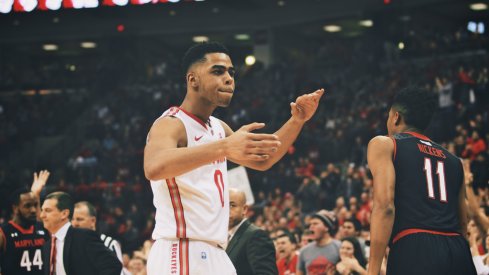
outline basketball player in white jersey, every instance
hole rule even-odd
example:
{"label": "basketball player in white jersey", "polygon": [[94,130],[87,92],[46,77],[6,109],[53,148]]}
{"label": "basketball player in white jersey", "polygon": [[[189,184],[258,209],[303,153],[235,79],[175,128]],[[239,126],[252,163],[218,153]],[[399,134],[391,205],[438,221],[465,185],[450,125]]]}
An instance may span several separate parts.
{"label": "basketball player in white jersey", "polygon": [[229,198],[226,160],[257,170],[267,170],[280,159],[295,140],[306,121],[312,117],[324,92],[323,89],[298,97],[296,102],[291,103],[291,118],[274,134],[260,134],[250,132],[264,127],[264,123],[253,123],[244,126],[234,133],[226,123],[210,115],[218,107],[228,107],[235,88],[234,77],[235,71],[226,48],[219,43],[203,43],[191,47],[184,56],[183,67],[186,77],[187,91],[185,99],[180,106],[168,109],[153,125],[148,135],[144,158],[144,168],[146,177],[150,180],[156,209],[156,224],[152,236],[155,241],[150,253],[147,266],[148,275],[179,274],[185,275],[190,274],[237,274],[223,247],[226,241],[229,218]]}

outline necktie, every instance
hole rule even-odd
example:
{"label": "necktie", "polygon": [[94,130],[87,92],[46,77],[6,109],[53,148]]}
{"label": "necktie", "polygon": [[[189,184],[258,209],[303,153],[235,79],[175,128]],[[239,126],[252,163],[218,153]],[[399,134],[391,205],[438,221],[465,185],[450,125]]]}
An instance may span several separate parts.
{"label": "necktie", "polygon": [[53,235],[51,239],[51,245],[50,262],[50,275],[55,275],[56,273],[56,252],[57,254],[56,247],[56,237]]}

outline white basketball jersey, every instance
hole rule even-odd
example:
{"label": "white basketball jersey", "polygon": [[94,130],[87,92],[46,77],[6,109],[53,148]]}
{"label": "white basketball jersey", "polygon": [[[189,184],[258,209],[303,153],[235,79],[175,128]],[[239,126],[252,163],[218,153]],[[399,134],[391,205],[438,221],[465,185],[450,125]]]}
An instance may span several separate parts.
{"label": "white basketball jersey", "polygon": [[[156,208],[156,224],[152,235],[153,239],[167,238],[186,238],[224,244],[227,239],[229,216],[229,202],[227,168],[227,163],[225,157],[174,178],[150,182],[154,197],[154,204]],[[185,127],[187,136],[187,147],[198,146],[225,138],[225,132],[219,120],[211,116],[206,124],[198,118],[178,107],[173,107],[163,113],[161,117],[172,116],[181,120]]]}

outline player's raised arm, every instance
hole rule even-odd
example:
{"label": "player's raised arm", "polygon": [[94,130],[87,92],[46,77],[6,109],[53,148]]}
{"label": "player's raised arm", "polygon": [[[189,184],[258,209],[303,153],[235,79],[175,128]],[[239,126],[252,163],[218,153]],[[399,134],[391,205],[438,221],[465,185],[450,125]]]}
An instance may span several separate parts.
{"label": "player's raised arm", "polygon": [[395,188],[395,172],[392,157],[393,159],[394,146],[393,142],[389,137],[381,136],[377,136],[369,142],[367,154],[368,164],[373,176],[374,185],[373,204],[371,219],[371,231],[370,242],[371,240],[370,258],[368,270],[368,274],[373,275],[378,275],[380,271],[381,266],[389,239],[391,235],[395,214],[394,198]]}
{"label": "player's raised arm", "polygon": [[175,177],[212,162],[226,157],[236,159],[243,161],[253,161],[258,162],[263,161],[269,158],[271,153],[276,151],[280,144],[276,135],[268,134],[255,134],[250,132],[263,127],[264,123],[253,123],[242,127],[239,131],[228,137],[218,141],[188,148],[186,132],[184,126],[180,120],[172,117],[164,117],[155,122],[150,131],[144,154],[144,169],[146,177],[150,180],[157,180],[171,178]]}
{"label": "player's raised arm", "polygon": [[[229,156],[229,160],[238,164],[258,170],[266,170],[270,168],[284,156],[288,149],[296,139],[302,129],[303,125],[313,116],[317,109],[320,99],[324,93],[324,89],[317,89],[315,92],[303,95],[298,97],[295,102],[291,103],[291,117],[278,131],[274,133],[278,138],[281,143],[276,152],[269,153],[269,157],[263,159],[236,158],[235,156]],[[227,136],[235,134],[228,125],[222,123]],[[263,152],[262,154],[267,154],[267,152]]]}
{"label": "player's raised arm", "polygon": [[40,203],[40,195],[42,190],[46,184],[48,179],[51,173],[47,170],[42,170],[38,173],[34,172],[33,177],[33,182],[31,186],[31,190],[37,200],[37,220],[40,221],[40,214],[41,210]]}

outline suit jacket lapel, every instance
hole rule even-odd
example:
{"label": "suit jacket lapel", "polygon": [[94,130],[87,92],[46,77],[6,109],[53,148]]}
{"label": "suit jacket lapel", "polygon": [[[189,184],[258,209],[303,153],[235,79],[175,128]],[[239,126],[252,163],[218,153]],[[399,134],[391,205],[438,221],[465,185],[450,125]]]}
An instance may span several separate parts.
{"label": "suit jacket lapel", "polygon": [[63,254],[63,262],[66,273],[69,274],[71,273],[69,269],[70,265],[69,264],[69,254],[71,250],[72,240],[72,234],[73,234],[72,230],[73,230],[71,226],[70,226],[65,237],[64,243]]}
{"label": "suit jacket lapel", "polygon": [[241,236],[246,230],[249,226],[251,221],[247,220],[243,222],[234,235],[230,241],[226,249],[227,254],[230,254],[232,250],[236,247]]}

